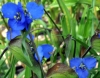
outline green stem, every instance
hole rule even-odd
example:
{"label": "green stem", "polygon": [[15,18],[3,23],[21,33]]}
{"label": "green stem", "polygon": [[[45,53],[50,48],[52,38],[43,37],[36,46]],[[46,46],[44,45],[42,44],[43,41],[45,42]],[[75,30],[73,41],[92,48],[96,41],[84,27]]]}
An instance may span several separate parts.
{"label": "green stem", "polygon": [[82,56],[83,59],[85,55],[89,52],[92,47],[91,46],[89,47],[88,48],[84,54]]}
{"label": "green stem", "polygon": [[76,49],[76,41],[74,39],[74,52],[73,57],[75,57]]}
{"label": "green stem", "polygon": [[44,8],[44,10],[45,12],[50,19],[54,25],[58,30],[62,37],[62,38],[64,42],[64,36],[63,38],[62,33],[56,24],[48,13]]}
{"label": "green stem", "polygon": [[8,28],[9,30],[8,25],[5,20],[1,12],[0,13],[1,17],[4,23],[7,28],[7,30]]}
{"label": "green stem", "polygon": [[34,52],[35,52],[38,59],[39,64],[43,75],[43,77],[45,77],[43,69],[41,63],[39,56],[37,51],[36,46],[32,38],[31,32],[30,34],[29,32],[29,36],[32,43],[33,49],[34,47]]}
{"label": "green stem", "polygon": [[8,49],[8,47],[6,47],[3,51],[1,55],[0,56],[0,60],[4,54]]}

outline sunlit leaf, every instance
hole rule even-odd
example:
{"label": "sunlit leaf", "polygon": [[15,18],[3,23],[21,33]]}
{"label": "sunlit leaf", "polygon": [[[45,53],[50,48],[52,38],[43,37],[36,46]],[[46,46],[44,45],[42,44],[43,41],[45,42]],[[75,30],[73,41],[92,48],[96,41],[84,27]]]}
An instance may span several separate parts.
{"label": "sunlit leaf", "polygon": [[91,39],[92,48],[96,50],[98,52],[100,52],[100,39],[98,35],[94,35]]}

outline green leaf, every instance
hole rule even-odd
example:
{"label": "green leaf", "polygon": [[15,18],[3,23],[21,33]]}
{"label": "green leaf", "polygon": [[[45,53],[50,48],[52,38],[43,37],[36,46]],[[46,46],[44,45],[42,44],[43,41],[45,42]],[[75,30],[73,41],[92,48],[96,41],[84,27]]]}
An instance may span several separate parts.
{"label": "green leaf", "polygon": [[98,50],[99,53],[100,51],[100,39],[95,39],[97,40],[94,40],[92,45],[94,49]]}
{"label": "green leaf", "polygon": [[12,53],[16,59],[22,62],[27,65],[27,66],[32,67],[31,61],[30,63],[28,56],[27,58],[27,54],[26,56],[22,49],[21,44],[22,40],[20,39],[14,39],[10,41],[9,45],[9,49]]}
{"label": "green leaf", "polygon": [[39,64],[33,56],[33,52],[30,51],[30,48],[28,44],[23,41],[23,47],[25,50],[24,51],[28,53],[30,59],[29,62],[30,60],[32,64],[32,68],[29,68],[33,70],[33,71],[37,76],[34,75],[35,78],[39,77],[37,78],[43,78],[42,75],[43,77],[42,72],[40,68],[40,65]]}
{"label": "green leaf", "polygon": [[65,19],[63,20],[65,20],[67,25],[64,25],[67,27],[66,30],[68,33],[68,34],[71,33],[72,22],[70,13],[63,0],[57,0],[58,3],[65,16]]}
{"label": "green leaf", "polygon": [[10,72],[9,73],[8,78],[14,78],[15,72],[15,65],[17,62],[17,60],[13,57],[12,56],[11,68]]}
{"label": "green leaf", "polygon": [[[79,0],[80,3],[87,4],[91,5],[93,0]],[[100,1],[100,0],[95,0],[95,4],[96,6],[100,6],[100,3],[99,5]]]}
{"label": "green leaf", "polygon": [[[81,44],[83,45],[81,46],[85,46],[83,47],[88,48],[90,46],[85,43],[80,39],[74,38],[75,40]],[[91,47],[90,53],[95,55],[96,57],[98,55],[94,49],[92,48]]]}
{"label": "green leaf", "polygon": [[25,68],[23,71],[18,74],[17,78],[22,78],[25,74]]}
{"label": "green leaf", "polygon": [[31,76],[31,69],[30,68],[26,66],[25,71],[25,78],[30,78]]}
{"label": "green leaf", "polygon": [[66,57],[67,59],[70,53],[73,48],[72,47],[72,39],[71,35],[68,35],[66,39],[65,38],[65,43],[66,47],[65,49],[66,55]]}
{"label": "green leaf", "polygon": [[33,54],[30,50],[29,44],[25,41],[19,38],[18,38],[11,40],[11,41],[9,45],[9,49],[12,53],[16,59],[20,61],[26,65],[36,74],[38,78],[42,78],[42,73],[39,65],[35,58],[34,59]]}
{"label": "green leaf", "polygon": [[62,33],[64,37],[65,39],[68,34],[68,31],[65,29],[67,29],[67,25],[65,16],[64,15],[61,19],[62,27],[62,31],[63,29]]}
{"label": "green leaf", "polygon": [[85,28],[85,25],[83,25],[87,22],[84,21],[86,21],[85,16],[86,18],[86,14],[88,10],[88,6],[86,5],[85,4],[84,9],[82,15],[82,17],[80,21],[80,23],[78,27],[78,30],[77,37],[79,33],[80,36],[84,36],[83,35],[85,31],[84,32]]}
{"label": "green leaf", "polygon": [[100,78],[100,72],[99,72],[92,78]]}
{"label": "green leaf", "polygon": [[4,74],[5,76],[5,71],[2,71],[7,69],[7,66],[5,62],[5,59],[1,58],[3,59],[0,59],[0,77],[3,78]]}
{"label": "green leaf", "polygon": [[31,67],[31,64],[30,63],[24,55],[24,54],[21,48],[13,46],[10,46],[9,49],[12,53],[16,59],[22,62],[28,66]]}
{"label": "green leaf", "polygon": [[93,20],[92,22],[93,18],[93,14],[94,15],[91,9],[89,9],[88,12],[87,17],[87,21],[84,28],[85,33],[84,31],[84,37],[87,38],[90,36],[90,38],[93,34],[91,33],[95,31],[92,31],[93,24],[92,26]]}
{"label": "green leaf", "polygon": [[[49,77],[46,78],[66,78],[66,76],[65,75],[60,73],[55,73],[57,74],[54,74]],[[69,76],[68,78],[70,78]]]}
{"label": "green leaf", "polygon": [[93,35],[95,36],[92,36],[91,41],[92,48],[96,50],[98,52],[100,52],[100,39],[97,35]]}

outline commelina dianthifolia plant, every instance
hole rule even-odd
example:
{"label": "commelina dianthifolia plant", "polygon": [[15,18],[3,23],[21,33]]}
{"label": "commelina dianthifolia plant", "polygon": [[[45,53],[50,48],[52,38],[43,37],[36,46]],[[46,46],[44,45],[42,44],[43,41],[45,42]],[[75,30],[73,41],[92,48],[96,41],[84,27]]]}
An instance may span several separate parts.
{"label": "commelina dianthifolia plant", "polygon": [[[100,73],[99,70],[97,73],[94,68],[96,67],[97,63],[97,61],[96,56],[92,55],[91,54],[91,53],[95,52],[93,48],[92,51],[88,56],[84,57],[77,57],[74,55],[79,55],[79,53],[76,53],[77,49],[78,51],[81,45],[85,45],[85,47],[89,47],[89,46],[85,44],[90,38],[88,37],[92,37],[91,40],[91,41],[95,40],[94,37],[94,36],[98,39],[100,38],[100,34],[99,34],[92,36],[88,34],[90,33],[90,29],[89,31],[85,30],[87,31],[87,35],[84,31],[85,35],[81,32],[80,29],[82,30],[82,27],[78,26],[77,27],[79,20],[77,23],[76,23],[75,19],[72,19],[71,21],[71,17],[67,8],[66,7],[66,6],[62,0],[57,0],[57,2],[54,0],[54,3],[51,5],[55,4],[58,6],[54,6],[59,9],[59,6],[62,11],[61,15],[59,11],[60,10],[55,9],[55,11],[51,9],[54,13],[57,10],[57,12],[53,14],[56,16],[56,13],[59,12],[57,19],[59,19],[60,22],[61,20],[61,26],[60,24],[58,28],[57,25],[58,23],[56,19],[55,22],[53,20],[49,14],[45,9],[42,4],[38,4],[35,2],[27,2],[24,8],[21,2],[16,3],[18,4],[12,2],[8,2],[2,5],[1,10],[2,15],[4,19],[7,19],[8,24],[7,39],[9,42],[8,48],[11,48],[12,53],[18,61],[20,61],[26,65],[24,72],[26,74],[25,77],[25,78],[29,77],[38,78],[61,78],[92,78],[96,77],[95,75],[91,75],[92,70],[96,74]],[[35,39],[34,35],[31,32],[31,24],[34,23],[35,20],[42,20],[42,18],[44,14],[44,12],[46,13],[50,20],[55,26],[54,28],[54,32],[55,32],[53,36],[54,39],[50,38],[52,37],[49,33],[50,40],[49,40],[50,42],[47,41],[47,43],[39,45],[38,44],[36,48],[36,44],[34,43]],[[51,63],[56,62],[55,59],[57,59],[60,55],[60,59],[59,60],[63,62],[65,64],[61,64],[57,63],[53,68],[52,66],[53,64],[50,65],[51,68],[45,73],[44,72],[42,64],[44,63],[45,59],[45,58],[51,61]],[[81,19],[83,20],[79,24],[80,26],[84,20],[84,23],[89,21],[85,21],[92,18],[92,10],[87,13],[91,15],[91,16],[88,17],[88,19]],[[58,40],[60,38],[61,40],[60,36],[58,38],[59,32],[62,38],[62,40],[61,41],[65,43],[64,45],[63,43],[63,48],[59,47],[62,44],[60,44],[60,40]],[[85,11],[83,15],[87,15],[85,13],[87,9],[87,5],[85,8]],[[87,49],[86,53],[82,54],[85,56],[90,50],[88,51]],[[66,59],[70,59],[67,61],[69,61],[67,65],[66,65]],[[55,44],[53,45],[49,44],[53,42],[53,40],[56,41],[52,44]],[[76,28],[70,25],[73,25],[77,24],[76,26]],[[45,30],[49,30],[48,28],[44,28]],[[64,49],[64,53],[60,51],[62,51],[62,49]],[[71,15],[74,17],[74,13]],[[59,42],[60,45],[58,47],[58,44]],[[68,54],[72,54],[73,51],[73,55],[70,55]],[[72,21],[74,21],[74,23],[72,24]],[[51,34],[53,31],[50,31]],[[91,49],[94,46],[90,47]],[[57,47],[55,50],[54,47]],[[26,73],[28,70],[28,74]],[[32,73],[34,73],[34,77],[33,75]],[[44,24],[43,20],[42,23]],[[56,42],[57,40],[59,41],[58,42]],[[76,2],[77,4],[79,3],[77,2]],[[88,27],[87,27],[87,28],[91,29]],[[16,42],[17,40],[18,42],[18,43]],[[84,41],[84,44],[83,42],[81,41]],[[96,76],[99,77],[100,77],[100,76]],[[57,28],[57,32],[56,30]],[[79,37],[79,41],[78,39]],[[72,51],[71,49],[72,47]]]}
{"label": "commelina dianthifolia plant", "polygon": [[[20,2],[17,3],[19,4],[11,3],[13,2],[9,2],[3,5],[1,10],[4,18],[8,18],[8,25],[10,28],[10,29],[7,33],[7,39],[9,40],[13,39],[17,36],[21,35],[21,31],[24,30],[28,31],[29,28],[31,23],[33,23],[31,22],[38,19],[42,19],[42,17],[44,13],[44,7],[41,5],[39,5],[35,2],[28,2],[26,6],[26,9],[24,10]],[[44,56],[46,58],[50,58],[50,52],[54,51],[53,50],[53,47],[51,45],[47,44],[43,44],[43,45],[38,46],[37,51],[39,55],[40,60],[42,61],[42,57]],[[36,55],[35,53],[36,60],[37,59],[38,59]],[[26,37],[30,39],[29,36],[29,35]],[[34,35],[33,38],[34,40]]]}

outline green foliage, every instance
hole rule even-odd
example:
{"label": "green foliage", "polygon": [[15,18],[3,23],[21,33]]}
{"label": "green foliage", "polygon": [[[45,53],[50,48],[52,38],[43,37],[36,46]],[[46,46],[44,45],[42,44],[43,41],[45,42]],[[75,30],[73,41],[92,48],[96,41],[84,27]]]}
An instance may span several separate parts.
{"label": "green foliage", "polygon": [[[38,78],[41,78],[41,71],[40,71],[40,68],[38,64],[34,58],[31,58],[31,56],[29,56],[30,54],[28,56],[27,51],[29,51],[29,47],[28,47],[28,44],[26,42],[25,45],[27,44],[27,47],[25,47],[27,51],[24,50],[24,52],[23,52],[23,49],[22,49],[21,42],[22,42],[22,39],[16,39],[11,41],[9,45],[9,49],[11,51],[14,56],[19,61],[19,60],[26,65],[26,69],[27,71],[30,71],[26,73],[29,73],[29,74],[27,74],[25,76],[27,78],[27,76],[30,76],[30,72],[31,70],[33,70],[36,75],[38,76]],[[27,66],[29,66],[27,67]],[[30,70],[30,69],[32,69]],[[32,54],[32,53],[31,53]],[[31,60],[30,60],[31,59]],[[34,59],[34,60],[33,59]]]}
{"label": "green foliage", "polygon": [[[90,74],[89,78],[99,78],[100,70],[100,60],[99,56],[100,48],[100,36],[99,38],[100,30],[100,17],[100,13],[98,13],[100,10],[100,0],[34,0],[35,1],[44,5],[45,13],[43,17],[39,20],[35,20],[32,22],[30,30],[26,32],[22,31],[22,36],[16,38],[10,41],[7,40],[2,34],[3,31],[2,26],[4,26],[4,30],[5,29],[9,30],[10,28],[7,23],[8,19],[3,18],[2,13],[0,13],[0,54],[2,55],[2,53],[3,49],[5,53],[3,55],[5,56],[1,56],[0,57],[0,77],[5,78],[14,78],[15,75],[17,70],[16,67],[18,66],[17,64],[19,60],[22,64],[23,69],[17,76],[17,78],[22,78],[24,75],[24,78],[32,78],[30,77],[37,78],[44,78],[44,76],[48,78],[78,78],[78,77],[75,72],[70,69],[69,64],[69,60],[74,57],[82,57],[85,53],[85,56],[92,56],[98,59],[98,64],[97,68],[92,70]],[[39,63],[39,61],[35,59],[34,55],[35,53],[34,49],[37,50],[37,46],[41,45],[42,44],[47,44],[45,43],[53,45],[55,48],[55,49],[51,54],[51,55],[50,59],[42,60],[43,61]],[[13,2],[17,3],[18,1],[22,2],[24,9],[27,3],[28,2],[33,0],[30,0],[0,0],[0,6],[1,8],[3,4],[7,2]],[[35,35],[35,39],[33,40],[30,40],[26,39],[26,35],[30,33]],[[45,64],[48,66],[48,70],[47,70],[44,75],[44,71],[40,68],[42,67],[43,69],[43,64]],[[30,47],[30,43],[32,43],[32,41],[37,45],[35,47],[34,48],[32,44]],[[9,49],[9,51],[5,51],[4,49],[7,45]],[[88,47],[91,47],[91,49],[87,52]],[[50,61],[50,65],[48,65],[48,61]],[[59,60],[61,64],[61,65],[58,64]],[[54,65],[59,65],[58,67]],[[30,49],[33,48],[33,51]],[[84,46],[84,50],[83,48]],[[7,64],[6,62],[7,60]]]}

